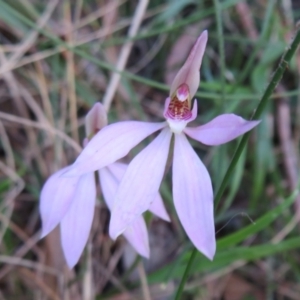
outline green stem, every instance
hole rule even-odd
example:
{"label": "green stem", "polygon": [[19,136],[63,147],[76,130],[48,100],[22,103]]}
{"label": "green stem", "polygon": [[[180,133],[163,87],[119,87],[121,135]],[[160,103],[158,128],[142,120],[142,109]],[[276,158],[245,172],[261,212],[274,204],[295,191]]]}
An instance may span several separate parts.
{"label": "green stem", "polygon": [[[285,70],[288,68],[288,65],[298,46],[300,42],[300,30],[298,30],[294,39],[290,47],[283,56],[269,84],[262,97],[256,110],[251,119],[251,120],[255,120],[259,118],[262,114],[275,88],[281,79]],[[244,135],[237,148],[234,155],[229,167],[226,173],[219,189],[215,197],[215,205],[217,209],[217,207],[231,175],[244,148],[249,138],[250,132],[249,132]]]}
{"label": "green stem", "polygon": [[[300,42],[300,30],[298,30],[294,39],[290,47],[283,56],[267,88],[264,93],[256,110],[251,119],[252,120],[258,119],[261,115],[265,108],[275,88],[279,82],[282,77],[284,72],[287,68],[290,61],[292,57],[296,51],[298,46]],[[241,154],[247,143],[250,133],[246,133],[243,137],[236,150],[234,154],[233,158],[227,171],[215,197],[214,201],[216,210],[230,178]],[[180,283],[176,296],[176,300],[180,299],[186,280],[187,282],[188,275],[194,260],[198,251],[195,247],[192,252],[183,276]]]}
{"label": "green stem", "polygon": [[222,19],[221,14],[221,10],[219,0],[214,0],[215,12],[217,24],[218,45],[218,49],[220,57],[220,61],[221,81],[221,100],[223,106],[223,102],[225,99],[225,70],[226,72],[225,61],[224,43],[223,32]]}
{"label": "green stem", "polygon": [[181,295],[183,291],[185,283],[186,282],[192,265],[197,253],[197,249],[195,247],[193,250],[190,258],[184,273],[177,291],[176,295],[175,300],[179,300],[181,299]]}
{"label": "green stem", "polygon": [[[214,0],[215,11],[217,24],[218,43],[218,47],[220,58],[221,80],[221,111],[223,111],[225,96],[225,56],[224,48],[223,29],[222,23],[221,10],[219,0]],[[186,282],[188,278],[189,273],[194,260],[198,252],[196,248],[194,248],[184,273],[177,291],[175,300],[180,300]],[[219,165],[221,165],[221,160],[220,162],[219,160]],[[219,159],[220,160],[221,156],[220,154]]]}
{"label": "green stem", "polygon": [[[225,82],[226,84],[225,76],[226,68],[225,61],[224,42],[223,33],[222,16],[222,12],[220,6],[219,0],[214,0],[214,4],[215,14],[217,26],[218,46],[220,70],[221,95],[220,99],[219,108],[218,106],[219,113],[223,113],[224,112],[225,102]],[[224,155],[225,147],[221,147],[217,150],[219,150],[217,158],[217,164],[220,170],[223,170],[222,166],[224,162]],[[216,179],[217,187],[221,181],[222,177],[222,172],[219,172]]]}

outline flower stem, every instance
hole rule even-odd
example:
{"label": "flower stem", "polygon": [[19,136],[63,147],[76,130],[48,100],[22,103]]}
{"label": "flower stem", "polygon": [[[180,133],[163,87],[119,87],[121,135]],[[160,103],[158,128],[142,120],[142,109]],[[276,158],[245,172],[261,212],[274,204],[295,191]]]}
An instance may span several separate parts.
{"label": "flower stem", "polygon": [[[262,114],[275,88],[281,79],[285,70],[288,68],[288,65],[298,46],[300,42],[300,28],[298,30],[295,37],[289,49],[285,53],[282,58],[277,68],[258,105],[258,106],[251,119],[252,120],[258,119]],[[247,142],[250,135],[250,131],[244,135],[239,144],[236,150],[222,182],[215,197],[215,209],[219,204],[220,200],[229,180],[230,177]]]}
{"label": "flower stem", "polygon": [[[219,57],[220,73],[220,80],[221,92],[219,105],[218,109],[219,113],[220,114],[224,113],[225,103],[225,87],[226,79],[225,75],[226,69],[225,59],[224,42],[223,31],[222,16],[222,12],[220,6],[219,0],[214,0],[214,4],[216,23],[217,28],[218,46]],[[222,170],[222,166],[224,162],[225,147],[220,147],[218,150],[217,160],[217,164],[220,169],[221,170]],[[219,185],[222,179],[222,175],[221,172],[219,172],[216,179],[216,186],[220,186]]]}
{"label": "flower stem", "polygon": [[225,95],[225,70],[226,72],[225,59],[224,45],[223,30],[221,13],[222,13],[220,6],[219,0],[214,0],[215,13],[217,26],[218,46],[219,55],[220,59],[220,66],[221,76],[220,80],[221,84],[221,107],[225,106],[224,105]]}
{"label": "flower stem", "polygon": [[[262,97],[256,110],[251,119],[253,120],[259,118],[264,110],[275,88],[281,79],[285,70],[286,70],[291,59],[296,51],[298,46],[300,42],[300,28],[299,28],[293,41],[289,49],[285,53],[282,58],[273,76]],[[222,182],[219,188],[214,200],[215,204],[215,209],[217,208],[224,191],[241,154],[247,143],[250,134],[248,131],[243,137],[238,146],[236,150]],[[185,283],[186,282],[192,265],[198,251],[195,247],[192,252],[179,286],[176,295],[176,300],[181,299],[181,295],[183,291]]]}
{"label": "flower stem", "polygon": [[179,286],[176,295],[175,300],[179,300],[181,299],[181,295],[183,291],[185,283],[187,280],[189,273],[190,270],[197,253],[198,252],[196,248],[195,247],[192,251],[192,253],[185,270]]}

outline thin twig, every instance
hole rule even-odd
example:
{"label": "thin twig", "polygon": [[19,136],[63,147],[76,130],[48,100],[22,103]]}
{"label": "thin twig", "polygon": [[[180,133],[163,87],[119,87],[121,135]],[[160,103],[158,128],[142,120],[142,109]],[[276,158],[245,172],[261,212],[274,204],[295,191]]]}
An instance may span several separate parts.
{"label": "thin twig", "polygon": [[138,265],[137,269],[140,277],[142,289],[143,295],[143,299],[146,300],[151,300],[151,297],[149,287],[147,281],[147,276],[145,271],[144,266],[142,261],[141,260],[138,264]]}
{"label": "thin twig", "polygon": [[37,270],[47,273],[52,275],[59,276],[59,274],[57,270],[55,269],[36,262],[18,257],[8,256],[4,255],[0,255],[0,262],[3,263],[12,265],[17,266],[21,266]]}
{"label": "thin twig", "polygon": [[[128,37],[131,38],[135,36],[140,26],[148,4],[148,0],[140,0],[137,7],[134,15],[132,21],[130,28],[129,27]],[[106,110],[108,111],[110,107],[112,100],[114,96],[120,80],[122,75],[119,73],[114,73],[109,84],[105,94],[103,98],[103,104]],[[128,42],[123,45],[121,50],[120,55],[117,62],[116,69],[121,73],[124,69],[126,64],[134,42]]]}
{"label": "thin twig", "polygon": [[102,17],[106,14],[111,12],[113,10],[125,3],[128,0],[120,0],[116,2],[108,2],[108,4],[104,6],[102,6],[97,10],[93,12],[85,17],[78,21],[78,23],[75,23],[75,27],[72,29],[75,30],[90,24],[91,23]]}
{"label": "thin twig", "polygon": [[[9,89],[12,98],[16,105],[16,107],[20,115],[28,120],[30,117],[30,113],[29,108],[34,112],[37,118],[40,122],[44,122],[48,123],[48,122],[42,111],[35,101],[32,98],[29,92],[27,92],[27,89],[23,88],[16,78],[12,72],[6,72],[3,77]],[[25,131],[28,137],[28,145],[27,149],[31,149],[36,147],[36,136],[34,132],[31,128],[25,128]],[[46,174],[46,166],[44,160],[39,152],[38,152],[35,158],[38,164],[41,174]],[[7,60],[4,53],[0,52],[0,59],[1,63],[5,63]],[[26,101],[22,101],[22,97]],[[27,103],[28,107],[24,104]]]}
{"label": "thin twig", "polygon": [[[23,245],[12,255],[15,258],[19,257],[23,257],[40,239],[41,232],[39,231],[38,231]],[[15,266],[16,265],[4,265],[0,270],[0,279],[1,279],[9,273]]]}
{"label": "thin twig", "polygon": [[124,252],[124,245],[121,245],[114,253],[112,257],[110,259],[107,268],[107,272],[105,277],[99,284],[101,287],[102,290],[106,284],[110,279],[116,267],[122,256]]}
{"label": "thin twig", "polygon": [[[4,73],[12,70],[26,65],[36,61],[41,60],[62,52],[65,51],[66,47],[60,45],[50,50],[44,50],[22,58],[16,65],[12,66],[7,66],[7,68],[0,72],[0,76]],[[122,20],[116,25],[108,33],[105,29],[101,28],[91,34],[86,35],[77,41],[75,41],[73,46],[76,47],[89,43],[95,40],[100,40],[98,39],[104,38],[108,35],[123,29],[129,25],[130,25],[131,18],[127,18],[129,19]],[[161,7],[154,9],[145,13],[144,19],[152,17],[162,12],[165,8],[165,6],[161,6]],[[5,52],[6,48],[3,46],[1,51]]]}
{"label": "thin twig", "polygon": [[43,105],[43,111],[44,109],[46,116],[47,114],[47,119],[52,126],[54,125],[54,119],[53,112],[50,99],[45,76],[42,64],[42,62],[38,60],[35,63],[37,74],[34,76],[37,81],[37,85],[39,89]]}
{"label": "thin twig", "polygon": [[44,13],[37,22],[36,27],[26,38],[23,42],[19,47],[18,51],[15,51],[5,64],[2,65],[0,69],[0,73],[7,69],[11,69],[16,63],[26,52],[35,42],[39,34],[39,30],[43,28],[45,26],[52,14],[59,1],[60,0],[52,0],[48,5],[46,8]]}
{"label": "thin twig", "polygon": [[15,163],[13,151],[11,146],[10,141],[6,132],[5,128],[0,120],[0,139],[4,150],[6,155],[6,160],[7,164],[11,169],[15,170]]}
{"label": "thin twig", "polygon": [[83,293],[83,300],[90,300],[94,299],[94,293],[93,274],[92,251],[93,245],[92,243],[91,237],[91,235],[86,246],[86,267],[84,272],[82,288],[83,290],[82,295]]}
{"label": "thin twig", "polygon": [[41,129],[47,131],[56,135],[66,142],[68,144],[78,153],[80,153],[82,149],[74,140],[61,131],[48,125],[39,123],[23,118],[9,114],[2,112],[0,112],[0,119],[6,120],[9,121],[27,126],[36,128]]}
{"label": "thin twig", "polygon": [[[78,127],[77,110],[77,100],[75,88],[75,76],[74,57],[74,53],[68,50],[66,53],[66,59],[67,65],[66,76],[68,89],[69,109],[69,115],[71,127],[71,134],[74,140],[79,143]],[[73,27],[72,23],[71,14],[71,6],[69,1],[65,1],[64,14],[68,25],[68,29]],[[68,30],[68,34],[66,35],[67,43],[73,47],[73,32],[70,30]]]}

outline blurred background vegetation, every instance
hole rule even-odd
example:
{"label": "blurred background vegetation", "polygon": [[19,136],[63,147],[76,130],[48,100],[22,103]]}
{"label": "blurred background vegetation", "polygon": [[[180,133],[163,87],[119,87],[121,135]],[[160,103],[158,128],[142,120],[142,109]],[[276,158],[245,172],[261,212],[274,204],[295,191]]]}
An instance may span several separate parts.
{"label": "blurred background vegetation", "polygon": [[[151,257],[148,261],[137,260],[133,251],[121,237],[114,243],[108,235],[109,212],[99,197],[90,239],[83,256],[74,270],[68,270],[60,247],[59,228],[40,241],[39,193],[45,180],[55,171],[73,162],[80,151],[84,133],[84,115],[96,101],[103,101],[109,111],[109,122],[131,119],[153,121],[162,121],[164,101],[168,94],[168,87],[199,34],[206,28],[210,34],[201,70],[201,84],[197,95],[199,111],[198,117],[194,124],[203,124],[221,113],[233,112],[249,120],[282,56],[295,34],[300,7],[297,0],[213,1],[172,0],[167,1],[121,0],[22,0],[6,1],[0,0],[0,246],[0,299],[85,299],[173,299],[193,247],[180,226],[172,203],[170,171],[165,178],[160,190],[172,219],[170,225],[147,214],[150,235]],[[282,80],[275,89],[261,118],[261,123],[252,133],[216,211],[216,222],[218,246],[214,262],[209,262],[200,252],[196,257],[182,299],[220,299],[229,300],[252,299],[300,299],[300,239],[299,235],[300,201],[297,191],[299,177],[300,97],[299,85],[300,55],[297,51]],[[194,148],[209,169],[215,190],[219,187],[237,146],[238,140],[219,147],[209,147],[193,142]],[[110,81],[124,51],[129,54],[122,63],[126,65],[115,89]],[[128,163],[132,157],[150,141],[144,141],[123,160]],[[134,27],[133,34],[127,34]]]}

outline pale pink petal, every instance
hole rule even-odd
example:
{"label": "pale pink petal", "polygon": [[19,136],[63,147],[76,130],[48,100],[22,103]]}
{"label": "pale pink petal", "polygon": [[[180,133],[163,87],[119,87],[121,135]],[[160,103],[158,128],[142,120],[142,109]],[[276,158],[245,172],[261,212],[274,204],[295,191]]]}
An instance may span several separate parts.
{"label": "pale pink petal", "polygon": [[148,258],[150,254],[149,243],[148,231],[147,230],[146,224],[143,217],[141,216],[134,220],[131,224],[123,233],[124,236],[136,251],[138,253],[142,256]]}
{"label": "pale pink petal", "polygon": [[[150,213],[151,212],[162,219],[166,221],[170,221],[170,218],[167,212],[162,199],[159,193],[158,193],[154,200],[151,204],[149,208]],[[129,165],[127,165],[123,163],[117,162],[113,164],[112,164],[107,167],[110,171],[115,177],[118,181],[118,185],[119,184],[125,173],[128,166]]]}
{"label": "pale pink petal", "polygon": [[159,193],[158,194],[150,205],[149,210],[151,212],[160,218],[166,221],[170,222],[170,218],[168,213],[167,212],[163,202],[163,200]]}
{"label": "pale pink petal", "polygon": [[218,145],[226,143],[249,131],[259,124],[261,121],[248,121],[239,116],[232,114],[224,114],[215,118],[211,121],[204,125],[192,128],[193,127],[188,127],[184,129],[185,133],[192,138],[204,144],[213,146],[214,145]]}
{"label": "pale pink petal", "polygon": [[[149,241],[148,234],[145,222],[142,216],[140,216],[123,233],[125,237],[128,241],[139,254],[147,258],[149,257]],[[111,168],[106,167],[99,170],[99,176],[101,188],[105,201],[109,209],[111,210],[118,186],[120,180],[116,178],[112,172],[111,173]],[[117,170],[123,170],[123,175],[127,167],[125,164],[115,163],[112,169]],[[120,174],[118,171],[115,173]]]}
{"label": "pale pink petal", "polygon": [[167,112],[170,104],[171,98],[169,97],[167,97],[164,104],[164,110],[163,115],[166,119],[167,117]]}
{"label": "pale pink petal", "polygon": [[84,149],[86,147],[89,142],[89,139],[88,138],[84,138],[82,144]]}
{"label": "pale pink petal", "polygon": [[89,137],[95,134],[101,129],[107,125],[107,115],[104,107],[100,102],[96,102],[87,114],[85,118],[85,128],[86,136]]}
{"label": "pale pink petal", "polygon": [[112,173],[108,168],[109,167],[104,167],[106,168],[103,168],[98,171],[100,184],[103,197],[110,211],[111,210],[112,210],[114,198],[115,197],[118,186],[118,182],[114,175]]}
{"label": "pale pink petal", "polygon": [[213,202],[213,193],[211,180],[207,170],[194,151],[184,134],[175,135],[173,167],[173,192],[174,204],[181,223],[190,239],[199,251],[212,260],[214,256],[216,248]]}
{"label": "pale pink petal", "polygon": [[121,181],[128,167],[128,165],[124,163],[118,162],[116,162],[112,164],[108,166],[107,166],[110,171],[115,177],[118,181],[119,182]]}
{"label": "pale pink petal", "polygon": [[197,99],[195,99],[193,103],[192,114],[191,120],[190,118],[188,121],[189,122],[191,122],[196,119],[196,118],[198,114],[198,110]]}
{"label": "pale pink petal", "polygon": [[200,83],[200,75],[199,71],[201,64],[207,41],[208,35],[206,29],[199,37],[196,42],[191,51],[185,63],[179,71],[176,76],[172,83],[170,93],[172,99],[178,88],[183,84],[188,84],[189,90],[191,99],[196,93]]}
{"label": "pale pink petal", "polygon": [[148,146],[135,157],[129,165],[125,174],[121,182],[114,201],[109,231],[112,238],[115,239],[138,217],[149,208],[150,205],[154,200],[158,192],[159,188],[164,172],[169,150],[170,140],[172,135],[169,129],[165,128]]}
{"label": "pale pink petal", "polygon": [[95,184],[94,173],[89,173],[81,176],[71,205],[61,222],[61,238],[63,251],[68,265],[71,269],[77,263],[87,242],[91,228],[94,214],[96,195],[96,188]]}
{"label": "pale pink petal", "polygon": [[63,174],[63,176],[76,176],[95,171],[115,162],[117,160],[127,155],[129,151],[145,138],[154,132],[166,126],[166,122],[160,123],[153,123],[133,121],[128,121],[124,122],[120,122],[109,125],[105,127],[97,133],[83,150],[69,171]]}
{"label": "pale pink petal", "polygon": [[70,167],[66,167],[55,173],[48,178],[43,187],[40,196],[40,205],[39,207],[41,216],[42,224],[42,228],[41,239],[54,229],[63,218],[71,203],[73,199],[73,197],[79,178],[77,177],[61,177],[61,174],[67,171]]}

